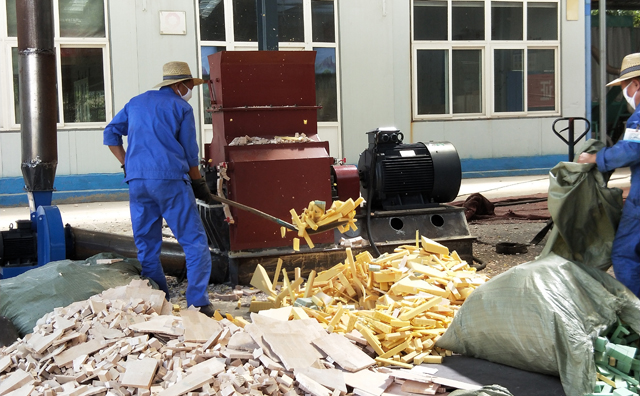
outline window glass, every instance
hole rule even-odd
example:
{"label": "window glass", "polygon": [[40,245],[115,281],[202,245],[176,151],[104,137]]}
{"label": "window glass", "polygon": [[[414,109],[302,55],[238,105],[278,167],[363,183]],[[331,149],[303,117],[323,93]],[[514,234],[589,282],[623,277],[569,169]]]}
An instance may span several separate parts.
{"label": "window glass", "polygon": [[555,110],[555,51],[552,49],[529,49],[527,54],[528,58],[527,81],[527,107],[528,111],[551,111]]}
{"label": "window glass", "polygon": [[200,38],[204,41],[225,41],[224,1],[220,0],[200,0],[199,3],[200,29]]}
{"label": "window glass", "polygon": [[491,11],[492,20],[492,40],[523,40],[523,3],[515,2],[491,2],[492,12]]}
{"label": "window glass", "polygon": [[312,41],[317,42],[335,42],[334,1],[332,0],[312,0],[311,4],[312,20]]}
{"label": "window glass", "polygon": [[452,40],[484,40],[484,2],[470,1],[452,1]]}
{"label": "window glass", "polygon": [[278,40],[281,42],[304,42],[304,32],[303,9],[302,0],[277,0],[278,16]]}
{"label": "window glass", "polygon": [[527,4],[527,10],[528,14],[527,19],[528,30],[527,35],[528,40],[557,40],[558,36],[558,28],[557,5],[556,3],[536,3],[532,2]]}
{"label": "window glass", "polygon": [[336,66],[336,52],[335,48],[313,48],[316,52],[315,68],[316,90],[316,103],[323,107],[318,112],[318,121],[337,121],[337,89]]}
{"label": "window glass", "polygon": [[12,62],[13,80],[14,102],[14,107],[15,111],[14,114],[15,120],[15,124],[20,124],[21,120],[20,114],[21,114],[20,106],[19,93],[19,67],[18,69],[19,56],[18,49],[15,47],[12,48]]}
{"label": "window glass", "polygon": [[417,82],[418,114],[449,114],[448,97],[448,50],[417,50]]}
{"label": "window glass", "polygon": [[212,124],[212,119],[211,114],[208,110],[211,106],[211,96],[209,87],[208,82],[210,78],[210,68],[208,58],[208,56],[216,53],[225,50],[225,46],[202,46],[201,49],[201,71],[202,77],[205,81],[205,83],[201,85],[202,87],[204,106],[204,118],[205,124]]}
{"label": "window glass", "polygon": [[59,0],[60,37],[106,37],[105,32],[105,26],[104,5],[103,0]]}
{"label": "window glass", "polygon": [[481,50],[452,50],[452,85],[453,113],[478,113],[482,112],[482,101],[481,97],[482,89],[482,55]]}
{"label": "window glass", "polygon": [[9,37],[17,37],[17,27],[16,4],[16,0],[6,0],[7,27],[7,33]]}
{"label": "window glass", "polygon": [[495,99],[494,104],[496,112],[515,112],[524,110],[523,55],[523,50],[519,49],[496,49],[494,53],[494,78],[495,82],[494,91],[494,95]]}
{"label": "window glass", "polygon": [[101,48],[61,48],[61,68],[64,123],[81,122],[102,122],[106,121],[105,106],[105,89],[103,69],[103,54]]}
{"label": "window glass", "polygon": [[257,23],[256,4],[255,0],[233,0],[233,9],[234,29],[235,41],[257,41]]}
{"label": "window glass", "polygon": [[414,3],[414,40],[448,40],[448,21],[447,1],[415,0]]}

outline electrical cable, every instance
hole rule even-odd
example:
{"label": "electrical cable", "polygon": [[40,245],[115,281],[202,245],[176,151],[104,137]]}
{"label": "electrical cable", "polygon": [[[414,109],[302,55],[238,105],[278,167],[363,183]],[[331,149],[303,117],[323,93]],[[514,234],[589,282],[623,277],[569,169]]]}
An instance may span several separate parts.
{"label": "electrical cable", "polygon": [[367,187],[367,194],[366,209],[367,211],[366,216],[367,234],[370,245],[379,258],[380,254],[381,255],[373,239],[371,225],[371,204],[373,196],[373,183],[375,171],[375,161],[377,150],[377,145],[374,145],[372,152],[371,167],[369,171],[369,184]]}
{"label": "electrical cable", "polygon": [[477,270],[475,271],[479,271],[484,269],[487,265],[487,263],[480,259],[474,256],[472,256],[473,261],[478,262],[480,265],[477,266],[473,264],[471,266]]}

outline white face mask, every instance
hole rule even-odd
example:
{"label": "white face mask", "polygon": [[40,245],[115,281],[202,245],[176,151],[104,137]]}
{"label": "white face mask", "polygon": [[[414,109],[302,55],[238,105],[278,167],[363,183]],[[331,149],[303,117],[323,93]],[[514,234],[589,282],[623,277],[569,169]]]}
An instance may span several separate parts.
{"label": "white face mask", "polygon": [[623,90],[623,94],[625,98],[631,107],[635,110],[636,108],[635,97],[635,93],[633,97],[629,96],[627,92],[628,88],[629,88],[630,84]]}
{"label": "white face mask", "polygon": [[192,90],[189,88],[183,83],[183,85],[187,88],[187,92],[184,95],[180,94],[181,98],[185,100],[185,101],[189,101],[191,99],[192,95]]}

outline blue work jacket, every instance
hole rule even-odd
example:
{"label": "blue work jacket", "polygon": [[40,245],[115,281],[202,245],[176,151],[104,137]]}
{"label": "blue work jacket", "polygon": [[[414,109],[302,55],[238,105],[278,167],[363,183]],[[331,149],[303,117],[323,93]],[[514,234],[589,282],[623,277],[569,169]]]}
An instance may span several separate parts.
{"label": "blue work jacket", "polygon": [[[640,143],[621,139],[614,146],[610,147],[604,148],[597,153],[596,160],[598,169],[602,172],[612,171],[617,168],[630,166],[631,172],[631,187],[623,210],[623,214],[635,216],[640,215]],[[627,128],[640,128],[640,106],[627,121]]]}
{"label": "blue work jacket", "polygon": [[156,179],[189,180],[188,174],[189,168],[199,164],[199,150],[197,142],[193,108],[169,87],[163,87],[158,90],[151,90],[132,98],[105,128],[103,136],[104,145],[115,146],[123,144],[122,136],[127,136],[128,145],[125,157],[126,176],[125,181],[136,179]]}

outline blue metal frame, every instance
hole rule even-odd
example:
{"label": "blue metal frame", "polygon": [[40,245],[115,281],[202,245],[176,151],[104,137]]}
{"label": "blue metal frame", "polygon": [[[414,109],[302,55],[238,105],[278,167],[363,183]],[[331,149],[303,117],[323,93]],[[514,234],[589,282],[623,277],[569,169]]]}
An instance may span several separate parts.
{"label": "blue metal frame", "polygon": [[50,262],[65,259],[66,251],[64,228],[59,209],[55,206],[40,206],[37,210],[37,233],[38,267]]}

